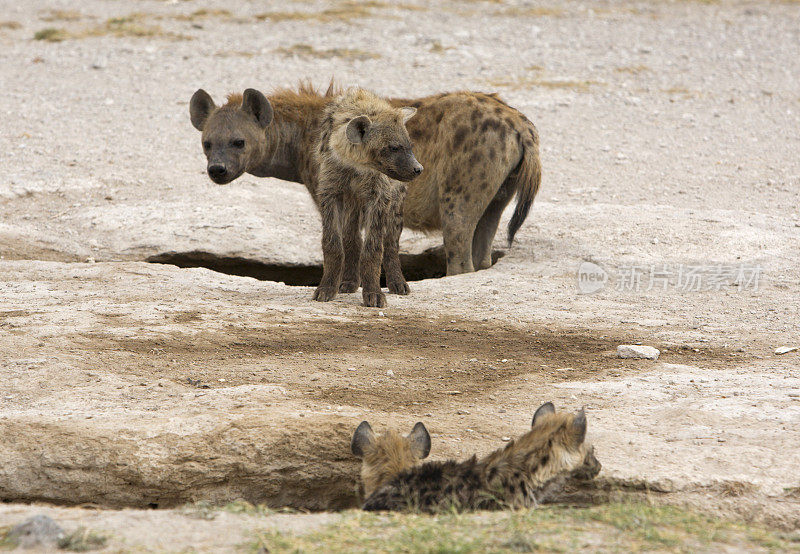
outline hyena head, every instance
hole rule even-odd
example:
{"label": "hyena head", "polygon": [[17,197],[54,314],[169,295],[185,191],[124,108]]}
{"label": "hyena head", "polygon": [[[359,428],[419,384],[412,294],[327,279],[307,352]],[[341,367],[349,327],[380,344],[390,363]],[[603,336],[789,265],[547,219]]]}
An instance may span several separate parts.
{"label": "hyena head", "polygon": [[362,421],[355,431],[351,443],[351,451],[357,457],[362,459],[361,475],[365,497],[369,496],[374,490],[390,481],[394,476],[403,471],[409,469],[428,456],[431,446],[430,436],[424,424],[420,422],[416,423],[411,432],[405,437],[391,430],[376,438],[370,425],[367,421]]}
{"label": "hyena head", "polygon": [[601,465],[594,455],[593,446],[586,442],[587,420],[583,409],[574,414],[556,413],[554,406],[550,401],[537,408],[533,417],[531,430],[517,441],[519,446],[530,452],[534,452],[537,456],[535,472],[542,481],[564,472],[568,472],[574,477],[585,479],[592,479],[600,472]]}
{"label": "hyena head", "polygon": [[207,159],[207,172],[212,181],[218,184],[227,184],[240,176],[262,156],[266,141],[265,130],[273,120],[273,109],[269,101],[261,92],[253,89],[246,89],[243,95],[230,95],[225,105],[217,107],[208,93],[199,88],[193,95],[190,102],[190,114],[192,125],[202,133],[202,146]]}
{"label": "hyena head", "polygon": [[341,159],[353,166],[375,170],[399,181],[410,181],[422,174],[423,168],[414,155],[410,138],[405,123],[417,112],[415,107],[392,108],[388,103],[361,89],[346,94],[339,104],[349,116],[343,121],[337,121],[338,125],[332,136],[331,147]]}

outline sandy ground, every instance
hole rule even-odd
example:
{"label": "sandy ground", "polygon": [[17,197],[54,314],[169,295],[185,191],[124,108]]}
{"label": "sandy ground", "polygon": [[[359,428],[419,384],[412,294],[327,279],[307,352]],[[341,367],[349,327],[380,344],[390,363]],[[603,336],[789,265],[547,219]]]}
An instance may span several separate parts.
{"label": "sandy ground", "polygon": [[[70,528],[82,523],[112,535],[112,547],[234,549],[265,521],[223,514],[211,525],[178,509],[186,502],[235,500],[318,509],[354,506],[358,465],[348,453],[348,435],[363,418],[380,428],[426,422],[434,438],[434,458],[488,452],[524,429],[534,408],[547,399],[566,409],[588,408],[591,436],[604,469],[593,495],[647,489],[666,501],[684,502],[721,514],[799,529],[800,353],[775,354],[776,347],[800,345],[800,199],[800,5],[792,2],[560,2],[546,5],[508,2],[453,2],[354,9],[349,3],[136,2],[131,6],[91,0],[76,8],[69,2],[2,3],[0,33],[4,122],[0,140],[0,497],[0,528],[44,511]],[[230,90],[291,86],[303,77],[323,86],[331,76],[390,95],[412,96],[453,89],[495,90],[537,124],[542,138],[543,188],[512,249],[506,249],[500,232],[496,248],[507,252],[492,269],[469,275],[413,282],[409,297],[392,297],[382,312],[359,307],[360,295],[345,295],[325,305],[310,301],[312,288],[144,262],[153,255],[197,250],[258,264],[319,266],[319,219],[303,186],[247,176],[223,188],[208,182],[198,136],[188,121],[188,98],[200,86],[219,99]],[[598,293],[580,294],[577,268],[586,260],[603,268],[609,280]],[[646,343],[663,351],[658,361],[618,359],[617,344]],[[31,40],[35,32],[49,27],[97,35],[56,42]],[[441,237],[404,233],[402,249],[413,254],[440,243]],[[278,529],[325,523],[318,515],[273,520]],[[46,502],[160,510],[56,508],[26,502]],[[106,20],[132,15],[127,23],[109,25]],[[200,8],[231,12],[202,15]]]}

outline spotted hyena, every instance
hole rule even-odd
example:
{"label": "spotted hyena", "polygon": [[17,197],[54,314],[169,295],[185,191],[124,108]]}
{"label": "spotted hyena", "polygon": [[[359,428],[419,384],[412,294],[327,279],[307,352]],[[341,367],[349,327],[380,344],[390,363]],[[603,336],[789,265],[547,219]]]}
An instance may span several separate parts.
{"label": "spotted hyena", "polygon": [[[393,107],[414,107],[418,112],[407,124],[415,155],[426,171],[409,185],[403,211],[403,226],[427,232],[442,230],[449,275],[490,267],[493,240],[503,211],[516,194],[517,204],[508,226],[509,245],[526,218],[541,181],[538,132],[526,116],[505,103],[495,94],[462,91],[411,99],[387,99]],[[242,95],[231,95],[225,105],[218,107],[204,90],[197,90],[190,102],[191,122],[200,131],[210,179],[219,184],[229,183],[246,172],[259,177],[273,177],[304,184],[318,204],[319,164],[316,148],[322,122],[328,106],[339,93],[332,85],[324,95],[307,85],[295,90],[280,90],[267,97],[251,88]],[[345,266],[351,266],[360,258],[361,241],[345,245]],[[383,265],[393,253],[385,248]]]}
{"label": "spotted hyena", "polygon": [[[339,291],[354,292],[362,283],[364,306],[383,307],[387,303],[380,287],[380,277],[384,246],[395,249],[388,258],[386,270],[387,286],[395,292],[406,294],[408,290],[399,262],[399,256],[396,250],[402,228],[402,206],[407,183],[423,173],[423,167],[414,156],[405,124],[416,112],[415,107],[393,108],[384,100],[362,89],[354,89],[344,94],[328,105],[321,124],[317,151],[319,167],[317,199],[322,219],[322,243],[324,266],[322,279],[314,294],[315,301],[330,301]],[[359,240],[362,226],[367,230],[359,260],[348,260],[352,265],[344,266],[345,243],[349,245]]]}
{"label": "spotted hyena", "polygon": [[584,411],[573,414],[556,413],[552,403],[547,402],[534,413],[531,430],[480,460],[475,456],[465,461],[429,462],[416,466],[419,456],[414,452],[412,436],[403,437],[390,433],[379,438],[374,437],[368,423],[362,422],[354,434],[351,450],[362,459],[362,475],[366,495],[363,510],[417,510],[432,512],[454,509],[461,510],[480,510],[531,507],[557,494],[567,479],[592,479],[602,468],[594,455],[592,446],[585,442],[587,423]]}

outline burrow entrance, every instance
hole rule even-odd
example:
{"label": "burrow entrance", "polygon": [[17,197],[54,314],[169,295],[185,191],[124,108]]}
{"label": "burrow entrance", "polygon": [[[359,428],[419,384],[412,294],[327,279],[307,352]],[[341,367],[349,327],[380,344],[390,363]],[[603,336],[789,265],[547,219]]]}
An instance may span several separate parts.
{"label": "burrow entrance", "polygon": [[[317,286],[321,280],[323,269],[322,265],[272,264],[242,257],[223,256],[203,251],[191,251],[189,252],[170,252],[150,256],[145,261],[153,263],[169,264],[184,268],[202,267],[225,274],[250,277],[261,280],[281,282],[291,286]],[[404,276],[407,281],[417,281],[427,279],[444,277],[446,273],[446,262],[444,248],[439,246],[424,251],[418,254],[399,254]],[[492,254],[492,265],[505,255],[505,251],[495,250]],[[384,277],[381,284],[385,286]]]}

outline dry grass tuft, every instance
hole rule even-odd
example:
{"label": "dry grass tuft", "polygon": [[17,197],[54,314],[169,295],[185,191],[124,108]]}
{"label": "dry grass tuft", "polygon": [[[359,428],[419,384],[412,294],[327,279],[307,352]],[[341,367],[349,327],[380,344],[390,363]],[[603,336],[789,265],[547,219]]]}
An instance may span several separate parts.
{"label": "dry grass tuft", "polygon": [[215,53],[215,56],[224,58],[231,57],[243,57],[250,58],[256,55],[252,52],[244,51],[222,50]]}
{"label": "dry grass tuft", "polygon": [[626,73],[635,75],[650,70],[649,66],[643,65],[637,65],[633,66],[627,66],[617,67],[614,71],[621,73]]}
{"label": "dry grass tuft", "polygon": [[381,1],[343,1],[334,6],[318,12],[307,12],[295,11],[291,12],[279,11],[261,13],[254,17],[258,20],[269,20],[274,22],[287,21],[314,21],[323,22],[344,21],[346,22],[354,19],[375,16],[374,9],[386,8],[392,5]]}
{"label": "dry grass tuft", "polygon": [[540,7],[512,7],[496,11],[492,13],[493,16],[504,17],[556,17],[564,15],[565,11],[561,8],[555,7],[538,6]]}
{"label": "dry grass tuft", "polygon": [[22,28],[21,24],[15,21],[0,21],[0,29],[4,29],[15,30]]}
{"label": "dry grass tuft", "polygon": [[432,46],[428,49],[432,53],[442,53],[448,50],[452,50],[452,47],[444,47],[439,40],[434,40],[431,45]]}
{"label": "dry grass tuft", "polygon": [[127,37],[152,37],[165,38],[173,40],[190,40],[194,37],[165,31],[159,25],[149,25],[141,23],[147,16],[140,13],[133,13],[126,16],[110,18],[104,24],[75,30],[70,30],[58,28],[46,28],[34,33],[34,39],[52,42],[58,42],[70,39],[80,39],[105,36],[111,36],[120,38]]}
{"label": "dry grass tuft", "polygon": [[589,92],[592,86],[599,86],[603,84],[597,81],[587,80],[551,80],[529,77],[525,77],[514,80],[508,79],[490,80],[489,84],[493,86],[514,89],[530,88],[537,87],[551,89],[558,89],[571,90],[583,93]]}
{"label": "dry grass tuft", "polygon": [[304,57],[322,59],[341,58],[353,60],[362,60],[377,59],[381,57],[379,54],[358,49],[342,48],[334,48],[323,50],[316,50],[313,46],[306,44],[296,44],[287,48],[279,48],[274,51],[283,55]]}
{"label": "dry grass tuft", "polygon": [[85,17],[80,12],[72,10],[65,10],[53,9],[45,12],[40,17],[41,20],[49,22],[62,21],[77,21],[82,19]]}
{"label": "dry grass tuft", "polygon": [[224,19],[228,19],[232,17],[232,13],[226,9],[207,9],[199,9],[189,14],[182,14],[174,16],[174,20],[185,21],[194,21],[200,19],[215,18]]}

